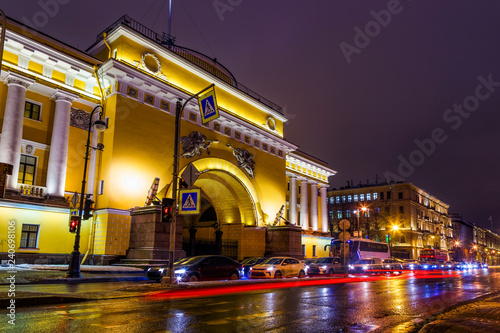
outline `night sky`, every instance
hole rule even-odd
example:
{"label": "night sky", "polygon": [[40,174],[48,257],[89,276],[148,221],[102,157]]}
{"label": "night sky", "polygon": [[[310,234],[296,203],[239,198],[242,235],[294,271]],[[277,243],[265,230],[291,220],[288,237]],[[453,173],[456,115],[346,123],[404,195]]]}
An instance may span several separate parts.
{"label": "night sky", "polygon": [[[499,113],[500,91],[500,2],[493,0],[470,1],[454,0],[430,1],[414,0],[365,1],[173,0],[174,17],[172,31],[179,45],[195,49],[215,58],[232,72],[238,81],[283,107],[289,120],[285,128],[286,139],[298,145],[300,149],[328,163],[338,174],[330,178],[331,187],[347,186],[347,180],[364,183],[391,177],[412,182],[450,205],[450,212],[459,213],[471,222],[489,228],[492,215],[494,232],[500,233],[500,213],[496,211],[500,197]],[[82,50],[91,45],[98,34],[125,13],[158,32],[167,31],[168,0],[110,1],[44,0],[38,1],[16,0],[0,5],[7,15]],[[44,13],[43,2],[51,4]]]}

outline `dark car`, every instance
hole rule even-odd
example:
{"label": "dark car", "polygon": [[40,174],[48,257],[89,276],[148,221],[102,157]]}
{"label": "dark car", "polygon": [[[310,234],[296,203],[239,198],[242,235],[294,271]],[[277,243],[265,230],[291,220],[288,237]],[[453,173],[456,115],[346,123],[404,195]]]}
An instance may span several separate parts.
{"label": "dark car", "polygon": [[[168,264],[166,265],[159,266],[155,267],[152,267],[147,270],[147,278],[151,280],[154,280],[160,282],[164,276],[169,276],[168,271]],[[186,258],[178,258],[178,259],[174,261],[174,266],[175,266],[181,263],[190,259],[189,257],[184,257]]]}
{"label": "dark car", "polygon": [[[235,280],[239,279],[241,269],[242,265],[228,257],[217,255],[208,255],[204,256],[198,256],[187,258],[184,260],[174,262],[174,271],[175,277],[178,281],[191,282],[202,280],[224,280],[226,279]],[[160,268],[158,270],[160,277],[153,278],[154,274],[153,269],[148,272],[148,278],[154,280],[161,281],[161,277],[168,275],[167,273],[168,269]]]}
{"label": "dark car", "polygon": [[255,265],[259,264],[268,259],[270,257],[250,257],[252,258],[248,258],[244,259],[241,263],[242,267],[242,275],[245,277],[250,278],[251,273],[250,268],[254,266]]}
{"label": "dark car", "polygon": [[390,259],[384,259],[383,262],[383,268],[389,272],[401,272],[403,269],[403,264],[397,259],[392,258]]}

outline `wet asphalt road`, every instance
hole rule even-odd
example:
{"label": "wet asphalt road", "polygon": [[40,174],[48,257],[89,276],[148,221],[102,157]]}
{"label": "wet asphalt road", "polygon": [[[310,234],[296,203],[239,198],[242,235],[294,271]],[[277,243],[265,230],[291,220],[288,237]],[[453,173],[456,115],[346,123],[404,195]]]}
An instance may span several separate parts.
{"label": "wet asphalt road", "polygon": [[[383,278],[376,281],[334,284],[284,289],[271,289],[217,296],[182,299],[157,298],[153,299],[140,297],[95,301],[66,305],[19,308],[16,313],[16,332],[180,332],[365,332],[370,331],[409,332],[417,330],[430,315],[461,302],[492,292],[500,291],[500,268],[467,272],[460,272],[456,277],[417,278],[410,276],[406,278]],[[7,326],[1,324],[0,331],[11,331]]]}

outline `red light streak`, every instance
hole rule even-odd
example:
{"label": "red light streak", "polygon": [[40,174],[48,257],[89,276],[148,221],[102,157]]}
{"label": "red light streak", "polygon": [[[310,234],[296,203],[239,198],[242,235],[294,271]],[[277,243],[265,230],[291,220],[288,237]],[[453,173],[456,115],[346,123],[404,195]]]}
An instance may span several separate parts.
{"label": "red light streak", "polygon": [[167,299],[178,299],[207,297],[219,295],[277,289],[326,285],[336,284],[386,280],[395,280],[413,278],[417,279],[442,278],[456,277],[459,275],[455,272],[427,271],[414,271],[409,274],[403,274],[391,276],[383,275],[372,276],[358,275],[351,275],[351,277],[344,277],[340,278],[336,277],[327,279],[282,280],[274,282],[256,283],[243,284],[212,287],[198,287],[183,289],[174,289],[165,291],[155,292],[149,294],[145,297],[152,300]]}

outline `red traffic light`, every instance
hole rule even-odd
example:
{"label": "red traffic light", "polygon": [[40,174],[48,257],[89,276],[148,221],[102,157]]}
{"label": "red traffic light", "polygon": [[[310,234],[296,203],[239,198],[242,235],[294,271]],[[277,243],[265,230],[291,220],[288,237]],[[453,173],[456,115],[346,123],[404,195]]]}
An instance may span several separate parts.
{"label": "red traffic light", "polygon": [[78,216],[71,216],[70,219],[69,227],[69,231],[72,233],[76,233],[77,232],[78,224],[80,220],[80,217]]}
{"label": "red traffic light", "polygon": [[162,222],[172,222],[173,218],[173,199],[169,198],[163,198],[162,201]]}

